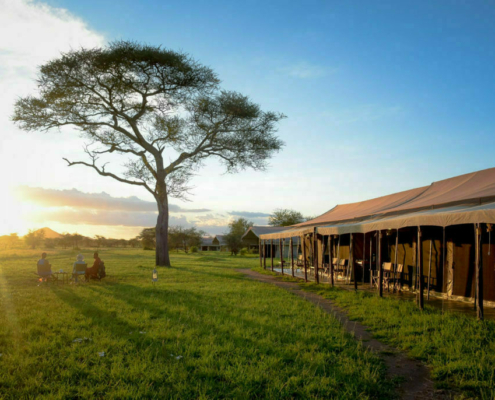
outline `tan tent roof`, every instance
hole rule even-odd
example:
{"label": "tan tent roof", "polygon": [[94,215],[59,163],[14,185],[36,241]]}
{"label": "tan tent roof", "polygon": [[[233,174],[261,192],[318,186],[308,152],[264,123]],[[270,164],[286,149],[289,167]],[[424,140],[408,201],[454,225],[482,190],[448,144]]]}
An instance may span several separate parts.
{"label": "tan tent roof", "polygon": [[380,213],[392,208],[398,207],[416,198],[430,187],[426,186],[372,199],[360,202],[340,205],[338,205],[324,214],[312,220],[294,225],[294,227],[310,226],[326,224],[333,222],[349,220],[366,217]]}
{"label": "tan tent roof", "polygon": [[281,239],[293,237],[298,237],[308,233],[312,233],[314,230],[314,228],[300,227],[302,228],[297,228],[289,229],[272,233],[270,234],[264,234],[259,237],[263,240],[268,240]]}
{"label": "tan tent roof", "polygon": [[262,235],[271,234],[277,232],[284,231],[290,229],[292,229],[292,227],[283,227],[263,226],[252,226],[246,231],[242,237],[243,239],[251,230],[258,238]]}
{"label": "tan tent roof", "polygon": [[492,201],[495,196],[495,168],[492,168],[455,177],[432,183],[429,188],[419,196],[406,203],[383,211],[386,213],[393,213],[430,207],[444,207],[450,204],[457,204],[473,202],[491,198]]}
{"label": "tan tent roof", "polygon": [[414,226],[437,226],[444,227],[454,225],[481,223],[490,223],[495,224],[495,204],[494,202],[477,206],[462,205],[443,208],[418,211],[398,216],[393,216],[373,219],[351,224],[343,224],[316,228],[318,232],[323,235],[357,233],[365,233],[373,231],[389,229],[399,229]]}

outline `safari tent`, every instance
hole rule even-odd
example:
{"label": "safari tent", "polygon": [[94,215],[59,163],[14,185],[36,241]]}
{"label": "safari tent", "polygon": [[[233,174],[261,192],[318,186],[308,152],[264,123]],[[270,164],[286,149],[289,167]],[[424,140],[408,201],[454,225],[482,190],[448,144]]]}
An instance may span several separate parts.
{"label": "safari tent", "polygon": [[482,318],[484,304],[495,305],[495,250],[491,236],[495,217],[495,167],[435,182],[430,185],[356,203],[338,205],[315,219],[293,226],[289,229],[260,235],[262,244],[297,238],[305,245],[305,266],[311,269],[317,282],[322,273],[330,274],[333,284],[337,269],[342,269],[349,282],[373,285],[382,293],[385,284],[392,282],[393,289],[415,291],[422,307],[423,293],[456,299],[467,299],[475,302],[478,310],[478,316]]}

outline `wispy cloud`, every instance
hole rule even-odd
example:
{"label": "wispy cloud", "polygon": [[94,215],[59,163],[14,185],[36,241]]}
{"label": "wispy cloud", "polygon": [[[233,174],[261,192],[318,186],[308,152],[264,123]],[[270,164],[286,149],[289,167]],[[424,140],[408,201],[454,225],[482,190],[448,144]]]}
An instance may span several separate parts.
{"label": "wispy cloud", "polygon": [[280,69],[281,72],[289,76],[302,79],[310,79],[319,78],[336,72],[338,70],[335,68],[329,68],[322,66],[308,63],[308,62],[303,61],[298,63],[286,66]]}
{"label": "wispy cloud", "polygon": [[[14,192],[20,201],[32,203],[45,207],[67,207],[97,210],[126,211],[133,212],[156,212],[157,208],[156,203],[142,200],[135,196],[127,197],[114,197],[104,192],[100,193],[85,193],[75,189],[65,190],[47,189],[38,187],[18,186]],[[170,204],[169,207],[171,213],[200,213],[212,211],[204,208],[198,209],[186,209],[174,204]]]}
{"label": "wispy cloud", "polygon": [[259,212],[239,211],[233,211],[229,212],[230,215],[235,216],[250,218],[263,217],[269,217],[271,214]]}

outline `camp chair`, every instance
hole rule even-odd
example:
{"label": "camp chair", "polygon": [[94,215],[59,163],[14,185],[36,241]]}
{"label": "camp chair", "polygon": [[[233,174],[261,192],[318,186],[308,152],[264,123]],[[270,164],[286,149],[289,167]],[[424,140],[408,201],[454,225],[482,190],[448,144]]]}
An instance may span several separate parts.
{"label": "camp chair", "polygon": [[387,286],[387,291],[389,291],[389,287],[390,281],[393,281],[392,270],[392,263],[390,262],[386,262],[382,264],[383,276],[383,281],[384,285],[386,282]]}
{"label": "camp chair", "polygon": [[37,266],[37,272],[35,273],[39,278],[39,282],[42,283],[40,282],[56,281],[57,277],[52,274],[51,268],[51,264],[46,263],[40,264],[38,261]]}
{"label": "camp chair", "polygon": [[394,289],[397,289],[399,292],[401,289],[402,285],[403,265],[404,264],[397,264],[397,266],[393,280]]}
{"label": "camp chair", "polygon": [[346,268],[347,270],[347,264],[348,260],[346,259],[341,259],[338,261],[337,268],[333,271],[337,274],[337,278],[340,274],[341,278],[343,276],[345,279]]}
{"label": "camp chair", "polygon": [[86,274],[87,264],[76,264],[75,266],[75,270],[73,273],[73,278],[75,283],[78,283],[78,279],[79,277],[84,278],[85,272]]}

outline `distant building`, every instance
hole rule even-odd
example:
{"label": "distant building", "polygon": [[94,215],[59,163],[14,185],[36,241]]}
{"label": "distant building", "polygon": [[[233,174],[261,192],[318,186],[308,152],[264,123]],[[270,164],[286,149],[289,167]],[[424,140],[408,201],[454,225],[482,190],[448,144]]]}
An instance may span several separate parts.
{"label": "distant building", "polygon": [[206,237],[202,238],[201,249],[201,251],[227,251],[228,247],[225,242],[224,235],[217,235],[213,237]]}

